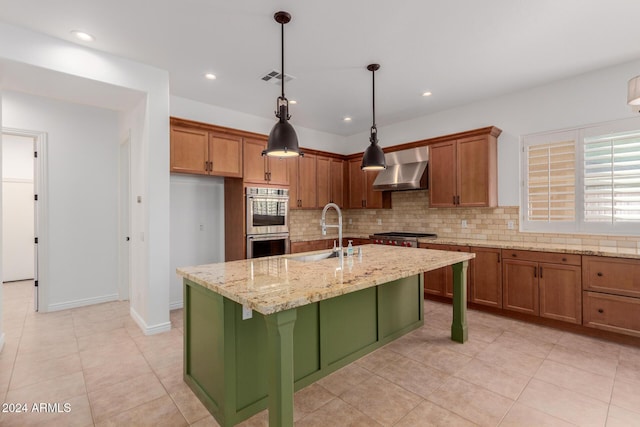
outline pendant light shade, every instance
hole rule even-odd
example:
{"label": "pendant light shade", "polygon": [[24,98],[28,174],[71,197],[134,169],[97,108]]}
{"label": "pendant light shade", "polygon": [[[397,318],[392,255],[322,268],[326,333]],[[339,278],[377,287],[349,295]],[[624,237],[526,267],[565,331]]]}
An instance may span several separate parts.
{"label": "pendant light shade", "polygon": [[284,59],[284,24],[288,23],[291,19],[291,14],[281,11],[274,14],[275,21],[281,24],[281,87],[282,89],[281,94],[278,98],[275,114],[279,121],[275,124],[270,133],[268,139],[267,148],[261,154],[276,157],[292,157],[301,155],[299,147],[297,135],[293,127],[289,122],[290,116],[288,113],[288,101],[285,96],[284,87],[285,82]]}
{"label": "pendant light shade", "polygon": [[629,105],[635,106],[640,105],[640,76],[637,76],[628,81],[628,95],[627,100]]}
{"label": "pendant light shade", "polygon": [[384,153],[380,146],[378,144],[377,133],[377,129],[375,121],[375,71],[380,68],[380,64],[370,64],[366,68],[372,72],[372,107],[373,105],[372,124],[370,134],[370,146],[365,150],[362,161],[361,168],[363,170],[379,170],[386,169],[386,163]]}

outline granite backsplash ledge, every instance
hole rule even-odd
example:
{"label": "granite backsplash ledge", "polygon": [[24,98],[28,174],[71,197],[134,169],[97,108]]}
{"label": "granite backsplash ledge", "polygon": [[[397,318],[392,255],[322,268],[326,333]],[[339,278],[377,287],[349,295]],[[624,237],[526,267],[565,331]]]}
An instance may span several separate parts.
{"label": "granite backsplash ledge", "polygon": [[[519,232],[519,206],[506,206],[494,208],[429,208],[428,199],[428,190],[397,192],[392,193],[392,209],[369,210],[365,209],[343,209],[343,234],[351,236],[369,235],[376,232],[399,231],[424,232],[434,232],[441,238],[458,240],[462,243],[466,240],[540,243],[631,248],[640,248],[640,237],[577,234],[527,233]],[[292,210],[290,214],[290,236],[292,241],[312,240],[338,236],[335,228],[328,229],[327,236],[322,236],[320,227],[321,209],[315,210]],[[334,210],[327,213],[327,223],[336,224],[338,219]],[[467,228],[462,228],[462,220],[467,220]],[[509,228],[509,222],[513,222],[513,229]]]}

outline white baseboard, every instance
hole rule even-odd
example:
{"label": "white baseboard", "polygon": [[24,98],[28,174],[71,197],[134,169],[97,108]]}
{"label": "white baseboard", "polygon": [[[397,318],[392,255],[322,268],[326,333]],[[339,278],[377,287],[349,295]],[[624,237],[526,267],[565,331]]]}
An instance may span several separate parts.
{"label": "white baseboard", "polygon": [[5,342],[5,334],[3,331],[0,335],[0,353],[2,352]]}
{"label": "white baseboard", "polygon": [[183,301],[181,300],[179,301],[177,301],[170,303],[170,311],[183,308]]}
{"label": "white baseboard", "polygon": [[98,297],[95,297],[78,300],[59,303],[49,304],[46,310],[50,312],[63,310],[90,305],[108,302],[115,301],[119,300],[119,294],[111,294]]}
{"label": "white baseboard", "polygon": [[171,330],[171,323],[170,321],[162,323],[156,325],[148,326],[142,317],[135,311],[133,307],[130,307],[130,314],[136,323],[141,329],[145,335],[152,335],[164,332],[167,332]]}

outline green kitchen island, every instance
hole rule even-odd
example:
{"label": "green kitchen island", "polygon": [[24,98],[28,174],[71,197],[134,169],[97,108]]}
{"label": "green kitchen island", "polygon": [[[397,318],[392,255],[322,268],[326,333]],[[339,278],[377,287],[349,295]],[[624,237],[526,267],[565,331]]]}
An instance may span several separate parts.
{"label": "green kitchen island", "polygon": [[357,246],[353,257],[327,257],[331,252],[322,251],[180,268],[176,270],[184,279],[184,380],[222,426],[233,425],[268,407],[270,426],[293,426],[293,393],[395,339],[423,325],[423,272],[453,265],[454,277],[452,339],[461,343],[467,340],[466,309],[466,276],[468,260],[476,255],[468,253],[374,245]]}

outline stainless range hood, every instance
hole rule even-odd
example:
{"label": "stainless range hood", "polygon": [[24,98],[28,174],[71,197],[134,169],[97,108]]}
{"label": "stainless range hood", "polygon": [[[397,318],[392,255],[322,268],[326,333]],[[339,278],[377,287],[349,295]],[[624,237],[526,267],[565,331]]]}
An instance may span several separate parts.
{"label": "stainless range hood", "polygon": [[375,180],[373,185],[373,189],[379,191],[396,191],[403,190],[428,189],[427,177],[428,167],[428,147],[424,146],[411,149],[393,152],[385,154],[385,160],[387,164],[387,169],[380,171]]}

